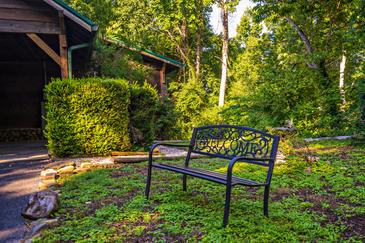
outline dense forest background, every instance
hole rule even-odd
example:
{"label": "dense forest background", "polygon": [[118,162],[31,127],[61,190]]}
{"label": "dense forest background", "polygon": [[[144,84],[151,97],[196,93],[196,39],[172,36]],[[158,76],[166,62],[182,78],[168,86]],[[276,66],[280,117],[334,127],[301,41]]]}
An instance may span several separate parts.
{"label": "dense forest background", "polygon": [[[229,40],[225,33],[219,35],[214,33],[209,22],[213,4],[218,4],[223,13],[234,12],[238,0],[67,0],[69,4],[100,26],[94,59],[97,75],[118,78],[124,78],[132,82],[144,82],[150,70],[141,64],[141,58],[134,53],[104,45],[101,40],[106,36],[114,36],[131,45],[151,50],[160,54],[179,60],[185,64],[185,68],[168,78],[170,96],[160,105],[158,113],[158,125],[169,138],[186,138],[190,133],[192,127],[205,124],[226,123],[250,126],[260,129],[289,125],[297,128],[301,136],[320,136],[356,134],[364,137],[365,123],[365,32],[365,2],[361,0],[292,0],[288,1],[274,0],[253,0],[255,6],[244,13],[237,30],[237,35]],[[228,44],[228,56],[224,106],[218,106],[218,102],[222,77],[222,67],[224,43]]]}

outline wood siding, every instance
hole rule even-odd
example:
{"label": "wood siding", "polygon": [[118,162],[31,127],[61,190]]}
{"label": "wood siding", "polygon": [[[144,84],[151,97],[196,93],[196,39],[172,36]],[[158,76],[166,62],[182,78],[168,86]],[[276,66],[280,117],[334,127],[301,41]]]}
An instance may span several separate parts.
{"label": "wood siding", "polygon": [[58,13],[42,1],[36,0],[0,0],[0,32],[19,33],[35,33],[54,34],[58,34],[60,30],[58,22]]}

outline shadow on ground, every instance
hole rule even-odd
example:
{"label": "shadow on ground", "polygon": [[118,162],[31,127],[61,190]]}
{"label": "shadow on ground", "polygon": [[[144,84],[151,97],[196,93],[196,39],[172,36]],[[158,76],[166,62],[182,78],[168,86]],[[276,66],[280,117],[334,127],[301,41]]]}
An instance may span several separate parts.
{"label": "shadow on ground", "polygon": [[25,222],[20,214],[28,202],[29,195],[37,191],[37,186],[39,182],[39,174],[43,166],[44,165],[49,162],[48,153],[44,142],[29,142],[27,143],[18,143],[0,144],[0,242],[19,242],[26,229]]}

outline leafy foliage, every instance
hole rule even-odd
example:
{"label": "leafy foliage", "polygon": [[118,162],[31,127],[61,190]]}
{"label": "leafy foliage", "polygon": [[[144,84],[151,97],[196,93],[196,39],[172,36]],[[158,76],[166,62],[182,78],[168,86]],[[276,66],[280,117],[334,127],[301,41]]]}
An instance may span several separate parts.
{"label": "leafy foliage", "polygon": [[155,136],[156,138],[161,140],[176,139],[181,138],[180,128],[176,126],[178,118],[179,118],[179,113],[177,112],[173,102],[168,98],[165,98],[165,99],[158,103],[156,115],[155,132]]}
{"label": "leafy foliage", "polygon": [[159,102],[157,91],[145,82],[142,86],[135,84],[130,84],[131,102],[129,107],[130,119],[130,124],[132,136],[131,136],[134,144],[143,145],[147,145],[153,142],[155,136],[156,114]]}
{"label": "leafy foliage", "polygon": [[[320,136],[352,134],[362,135],[365,128],[364,89],[364,17],[364,2],[360,0],[350,1],[330,1],[309,0],[290,1],[254,0],[255,6],[245,12],[237,29],[237,36],[230,39],[226,104],[223,111],[217,108],[221,67],[221,58],[222,36],[214,33],[209,23],[212,6],[224,2],[210,0],[178,1],[154,0],[149,1],[127,0],[106,1],[68,0],[71,5],[101,25],[102,35],[107,34],[115,36],[132,45],[136,45],[179,60],[185,64],[185,68],[169,80],[172,101],[176,109],[169,112],[180,117],[173,128],[168,130],[181,130],[180,134],[173,132],[170,136],[179,137],[187,137],[192,127],[201,124],[218,122],[252,126],[260,129],[285,125],[289,119],[297,127],[301,136]],[[123,78],[143,83],[149,75],[150,70],[142,68],[140,56],[112,47],[101,46],[98,50],[99,75],[108,77]],[[343,87],[339,86],[340,64],[342,57],[346,57]],[[238,1],[225,1],[232,10]]]}
{"label": "leafy foliage", "polygon": [[128,83],[123,80],[118,80],[90,78],[86,79],[62,80],[54,80],[46,86],[45,91],[47,99],[46,106],[47,113],[45,118],[47,123],[45,135],[48,141],[48,148],[50,153],[55,156],[82,155],[82,154],[95,155],[106,154],[113,150],[125,150],[130,147],[129,132],[129,117],[128,108],[130,101],[130,95]]}
{"label": "leafy foliage", "polygon": [[[359,75],[355,78],[354,73],[359,73],[359,68],[352,66],[353,62],[357,62],[363,59],[356,54],[360,51],[355,46],[362,33],[357,24],[359,20],[353,14],[358,13],[360,6],[359,2],[347,3],[339,3],[314,1],[310,4],[306,1],[287,2],[265,1],[255,1],[259,2],[255,8],[244,15],[239,26],[236,41],[239,52],[235,57],[232,74],[233,81],[231,85],[230,98],[225,115],[228,120],[247,124],[261,128],[266,127],[283,125],[287,120],[291,120],[299,130],[302,136],[319,136],[343,133],[351,133],[361,131],[354,128],[364,125],[357,112],[359,99],[352,96],[353,92],[362,81]],[[341,103],[340,92],[338,83],[340,58],[343,54],[347,56],[345,79],[346,107]],[[262,32],[261,21],[265,21],[267,31]],[[355,38],[342,38],[351,32]],[[349,120],[350,116],[353,128],[349,128]],[[307,38],[308,43],[304,42],[303,35]],[[297,24],[295,29],[290,20]],[[356,85],[350,88],[350,84]]]}
{"label": "leafy foliage", "polygon": [[107,45],[101,40],[97,40],[95,44],[95,53],[92,64],[95,75],[103,77],[118,78],[129,80],[143,84],[148,77],[150,77],[153,68],[142,64],[142,57],[137,53],[125,49],[121,49],[114,46]]}

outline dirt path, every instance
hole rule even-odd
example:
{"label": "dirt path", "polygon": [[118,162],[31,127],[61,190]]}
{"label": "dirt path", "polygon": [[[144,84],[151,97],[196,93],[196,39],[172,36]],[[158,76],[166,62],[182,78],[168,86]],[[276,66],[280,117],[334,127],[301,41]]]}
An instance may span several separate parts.
{"label": "dirt path", "polygon": [[25,223],[20,214],[27,203],[29,195],[37,190],[37,185],[39,182],[39,174],[43,165],[48,162],[48,158],[47,151],[43,143],[36,143],[12,144],[0,144],[0,242],[18,242],[23,235],[26,228]]}

